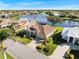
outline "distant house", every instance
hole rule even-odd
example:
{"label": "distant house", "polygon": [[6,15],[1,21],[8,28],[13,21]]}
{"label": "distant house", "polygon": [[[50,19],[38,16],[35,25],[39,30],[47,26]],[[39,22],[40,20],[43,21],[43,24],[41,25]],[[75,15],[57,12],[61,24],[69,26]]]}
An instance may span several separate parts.
{"label": "distant house", "polygon": [[0,27],[3,27],[1,28],[9,26],[14,23],[15,23],[15,21],[10,19],[3,19],[0,23]]}
{"label": "distant house", "polygon": [[0,14],[0,19],[9,18],[11,16],[8,14]]}
{"label": "distant house", "polygon": [[56,13],[52,14],[55,16],[60,16],[62,14]]}
{"label": "distant house", "polygon": [[63,39],[66,40],[68,41],[66,42],[70,42],[74,44],[75,43],[79,44],[79,28],[75,27],[70,27],[72,28],[64,28],[64,29],[61,34]]}

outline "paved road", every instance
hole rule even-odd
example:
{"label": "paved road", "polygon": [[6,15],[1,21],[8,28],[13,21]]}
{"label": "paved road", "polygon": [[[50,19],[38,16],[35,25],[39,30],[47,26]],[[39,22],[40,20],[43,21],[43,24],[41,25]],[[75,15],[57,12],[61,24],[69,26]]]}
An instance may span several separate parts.
{"label": "paved road", "polygon": [[48,57],[51,59],[65,59],[63,57],[68,49],[69,49],[70,46],[66,44],[62,44],[60,45],[59,45],[51,56]]}
{"label": "paved road", "polygon": [[5,47],[9,47],[6,49],[16,57],[16,59],[48,59],[46,56],[36,51],[29,47],[18,42],[16,43],[12,40],[8,39],[4,41],[4,43]]}

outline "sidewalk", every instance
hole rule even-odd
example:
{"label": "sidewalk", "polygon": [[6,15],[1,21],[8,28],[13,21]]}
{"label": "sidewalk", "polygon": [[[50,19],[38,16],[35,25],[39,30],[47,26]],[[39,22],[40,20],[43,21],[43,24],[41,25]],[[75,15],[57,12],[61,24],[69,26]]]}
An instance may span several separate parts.
{"label": "sidewalk", "polygon": [[40,43],[36,42],[38,41],[32,40],[32,42],[26,45],[32,48],[34,50],[36,50],[36,46],[40,45]]}

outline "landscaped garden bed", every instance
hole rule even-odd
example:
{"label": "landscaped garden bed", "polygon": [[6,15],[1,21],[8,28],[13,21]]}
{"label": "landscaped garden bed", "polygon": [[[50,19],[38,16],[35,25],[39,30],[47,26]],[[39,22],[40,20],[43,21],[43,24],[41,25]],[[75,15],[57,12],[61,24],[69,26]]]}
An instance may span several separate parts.
{"label": "landscaped garden bed", "polygon": [[57,45],[64,43],[66,43],[66,40],[62,39],[61,32],[63,31],[63,27],[58,26],[57,25],[56,30],[53,36],[52,36],[54,43],[55,44],[59,44]]}
{"label": "landscaped garden bed", "polygon": [[49,37],[49,40],[47,44],[46,45],[42,43],[42,44],[36,47],[38,51],[46,55],[47,56],[51,55],[53,53],[57,46],[57,44],[54,44],[51,37],[50,39]]}
{"label": "landscaped garden bed", "polygon": [[69,49],[66,53],[64,57],[64,58],[69,59],[79,59],[79,50],[75,50]]}
{"label": "landscaped garden bed", "polygon": [[75,50],[69,49],[66,54],[66,56],[65,54],[66,59],[79,59],[79,50]]}

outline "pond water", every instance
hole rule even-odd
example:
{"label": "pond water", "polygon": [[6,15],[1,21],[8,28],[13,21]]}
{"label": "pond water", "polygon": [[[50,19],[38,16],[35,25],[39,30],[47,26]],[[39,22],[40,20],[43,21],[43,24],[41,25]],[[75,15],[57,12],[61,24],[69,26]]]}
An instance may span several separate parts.
{"label": "pond water", "polygon": [[48,23],[47,17],[41,14],[34,14],[32,15],[24,15],[20,17],[20,20],[27,20],[32,21],[36,21],[40,23]]}
{"label": "pond water", "polygon": [[70,20],[66,20],[60,23],[57,22],[55,25],[55,26],[59,26],[68,27],[79,27],[79,22],[77,21]]}
{"label": "pond water", "polygon": [[61,22],[52,22],[48,21],[47,17],[41,14],[35,14],[31,15],[24,15],[20,17],[20,20],[27,20],[32,21],[36,21],[43,24],[48,24],[52,25],[57,26],[70,27],[79,27],[79,22],[78,21],[66,20],[60,23]]}

